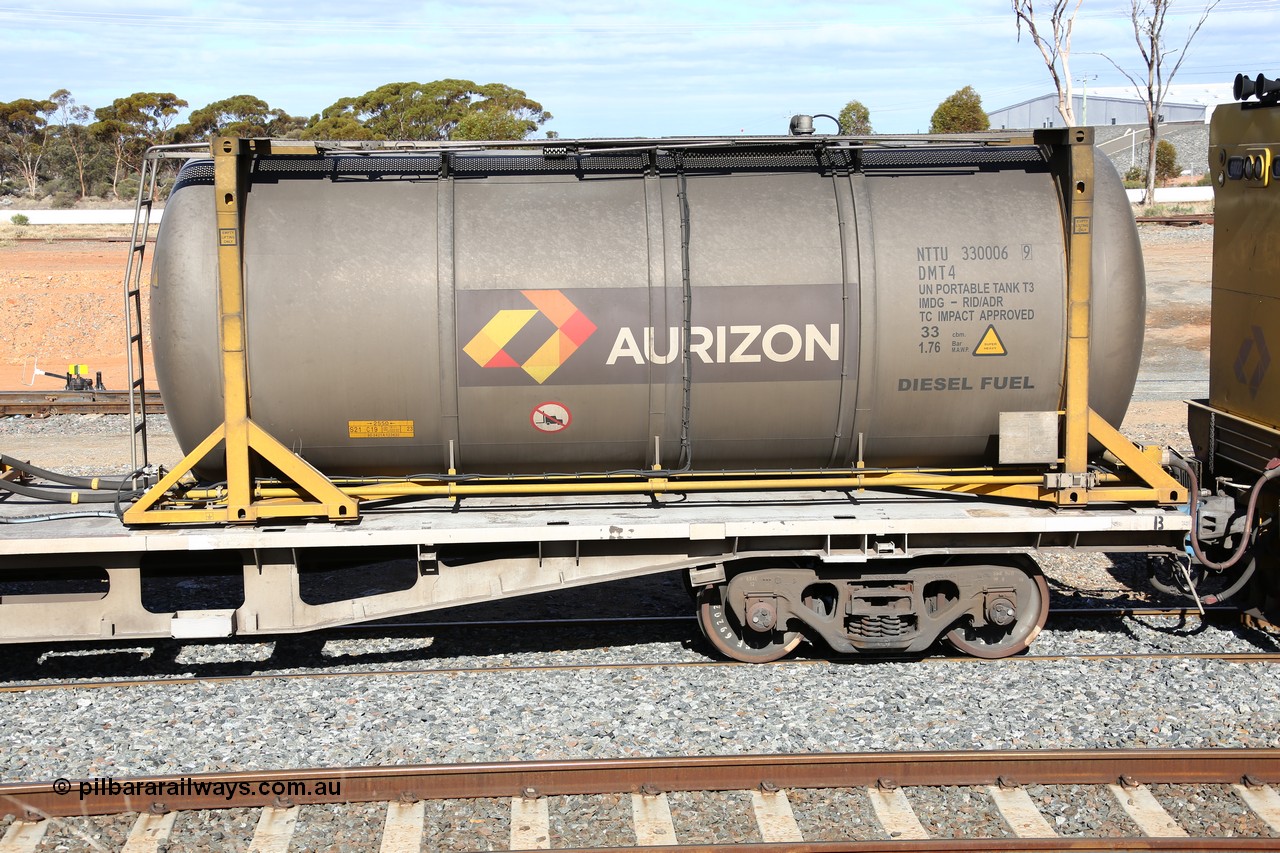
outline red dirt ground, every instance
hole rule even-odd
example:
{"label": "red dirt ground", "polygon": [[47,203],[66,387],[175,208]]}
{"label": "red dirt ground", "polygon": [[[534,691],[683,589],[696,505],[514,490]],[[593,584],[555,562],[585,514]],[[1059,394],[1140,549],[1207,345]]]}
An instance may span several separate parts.
{"label": "red dirt ground", "polygon": [[[123,280],[129,252],[127,243],[73,242],[8,242],[0,243],[0,390],[23,389],[31,378],[31,365],[35,359],[43,370],[64,371],[68,364],[87,364],[91,373],[102,370],[104,383],[109,389],[123,389],[127,384],[125,345]],[[61,387],[54,378],[36,378],[34,388],[55,390]],[[142,282],[149,282],[149,264],[144,263]],[[146,347],[150,375],[150,345]]]}

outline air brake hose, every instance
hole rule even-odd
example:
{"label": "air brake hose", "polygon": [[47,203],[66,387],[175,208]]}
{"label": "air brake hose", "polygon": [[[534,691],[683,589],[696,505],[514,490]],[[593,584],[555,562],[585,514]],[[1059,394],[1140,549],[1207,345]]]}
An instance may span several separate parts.
{"label": "air brake hose", "polygon": [[1257,560],[1253,559],[1248,562],[1245,569],[1231,586],[1221,592],[1205,596],[1202,600],[1204,604],[1215,605],[1227,600],[1240,591],[1253,575],[1257,567]]}
{"label": "air brake hose", "polygon": [[47,470],[13,458],[0,453],[0,464],[37,478],[69,486],[92,490],[109,490],[114,491],[124,488],[131,488],[132,484],[127,480],[76,477]]}
{"label": "air brake hose", "polygon": [[48,502],[77,504],[88,503],[114,503],[122,497],[131,497],[142,494],[141,490],[124,492],[116,491],[92,491],[86,492],[53,490],[33,487],[10,481],[0,480],[0,489],[37,500]]}
{"label": "air brake hose", "polygon": [[[1198,536],[1199,487],[1197,475],[1192,467],[1183,460],[1175,458],[1170,464],[1187,474],[1190,483],[1189,496],[1189,506],[1192,523],[1189,537],[1194,555],[1206,567],[1215,571],[1223,571],[1233,566],[1244,556],[1249,544],[1259,497],[1265,485],[1280,476],[1280,458],[1273,458],[1266,464],[1264,472],[1251,489],[1245,517],[1245,527],[1239,543],[1226,561],[1219,563],[1208,559],[1201,547]],[[1205,604],[1215,604],[1236,593],[1252,573],[1256,560],[1228,590],[1204,599]]]}
{"label": "air brake hose", "polygon": [[46,514],[22,516],[0,516],[0,524],[8,525],[13,524],[23,524],[45,522],[61,520],[70,520],[88,518],[117,518],[117,513],[105,511],[91,511],[89,512],[63,512]]}

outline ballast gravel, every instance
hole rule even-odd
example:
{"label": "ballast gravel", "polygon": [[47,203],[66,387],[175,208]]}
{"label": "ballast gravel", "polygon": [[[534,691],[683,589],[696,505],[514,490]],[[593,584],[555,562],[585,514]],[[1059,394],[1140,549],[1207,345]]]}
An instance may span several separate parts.
{"label": "ballast gravel", "polygon": [[1274,702],[1274,664],[1206,660],[1128,659],[982,663],[956,662],[785,665],[768,668],[714,666],[686,669],[662,667],[560,671],[500,671],[35,691],[7,695],[0,737],[5,780],[48,780],[253,769],[379,764],[447,763],[686,755],[905,750],[1280,746],[1280,710]]}
{"label": "ballast gravel", "polygon": [[1003,838],[1013,836],[1011,828],[1001,819],[993,801],[985,789],[977,787],[951,787],[947,788],[912,787],[904,789],[906,797],[922,826],[931,837],[970,838]]}
{"label": "ballast gravel", "polygon": [[217,850],[248,850],[259,818],[260,810],[255,808],[237,808],[232,809],[186,812],[179,814],[175,820],[174,829],[164,848],[164,853],[205,853]]}
{"label": "ballast gravel", "polygon": [[786,793],[797,825],[804,839],[812,841],[838,841],[847,839],[861,841],[886,840],[889,836],[880,825],[865,789],[843,788],[817,791],[801,789],[791,790]]}
{"label": "ballast gravel", "polygon": [[1138,225],[1139,238],[1143,247],[1211,244],[1213,240],[1214,225],[1170,226],[1143,223]]}
{"label": "ballast gravel", "polygon": [[1233,792],[1228,785],[1180,785],[1154,784],[1148,786],[1151,793],[1170,815],[1192,836],[1241,837],[1275,837],[1276,833]]}
{"label": "ballast gravel", "polygon": [[51,822],[40,845],[37,849],[41,853],[56,851],[78,851],[119,850],[123,848],[136,817],[130,814],[86,817],[73,817]]}
{"label": "ballast gravel", "polygon": [[461,851],[507,849],[510,836],[511,807],[509,801],[497,799],[473,799],[469,800],[438,800],[425,802],[424,835],[430,850]]}
{"label": "ballast gravel", "polygon": [[673,792],[667,795],[676,837],[682,845],[712,845],[729,841],[736,843],[761,843],[763,839],[753,815],[750,793],[743,791]]}
{"label": "ballast gravel", "polygon": [[1062,836],[1073,835],[1113,837],[1133,837],[1141,833],[1108,789],[1094,785],[1027,785],[1026,790],[1033,803],[1049,823],[1055,833]]}
{"label": "ballast gravel", "polygon": [[551,848],[590,847],[629,847],[635,844],[632,798],[630,794],[612,793],[592,796],[565,796],[548,798],[548,823]]}
{"label": "ballast gravel", "polygon": [[290,849],[301,851],[342,851],[368,849],[371,840],[379,838],[386,820],[387,808],[386,803],[361,803],[357,804],[329,804],[304,806],[299,809],[295,830],[289,845]]}
{"label": "ballast gravel", "polygon": [[[130,431],[129,415],[80,414],[64,414],[43,417],[22,415],[0,416],[0,436],[17,435],[23,436],[38,435],[75,437],[80,436],[122,436],[126,441]],[[149,433],[159,435],[172,436],[172,430],[166,415],[150,415],[147,420]]]}

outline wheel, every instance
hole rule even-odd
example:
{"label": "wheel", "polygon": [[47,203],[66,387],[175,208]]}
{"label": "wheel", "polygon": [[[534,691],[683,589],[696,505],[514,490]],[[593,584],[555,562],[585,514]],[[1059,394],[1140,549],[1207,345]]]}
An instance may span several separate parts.
{"label": "wheel", "polygon": [[723,587],[714,587],[701,590],[697,598],[700,627],[709,641],[718,652],[731,659],[749,663],[764,663],[778,660],[795,650],[803,639],[801,632],[786,632],[775,630],[761,632],[739,625],[736,618],[723,605]]}
{"label": "wheel", "polygon": [[979,658],[996,659],[1015,655],[1027,649],[1040,633],[1047,619],[1049,608],[1049,593],[1043,575],[1036,570],[1023,569],[1016,587],[1016,603],[996,597],[989,605],[988,623],[981,626],[972,625],[969,617],[949,630],[944,636],[945,641],[958,652]]}

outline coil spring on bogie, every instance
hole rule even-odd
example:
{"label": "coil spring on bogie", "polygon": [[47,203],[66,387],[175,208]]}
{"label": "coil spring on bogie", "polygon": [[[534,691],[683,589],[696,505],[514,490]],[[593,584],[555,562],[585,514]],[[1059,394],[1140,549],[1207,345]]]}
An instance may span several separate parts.
{"label": "coil spring on bogie", "polygon": [[901,637],[913,633],[916,629],[916,617],[912,615],[903,616],[893,615],[855,615],[848,618],[846,630],[849,635],[867,638]]}

